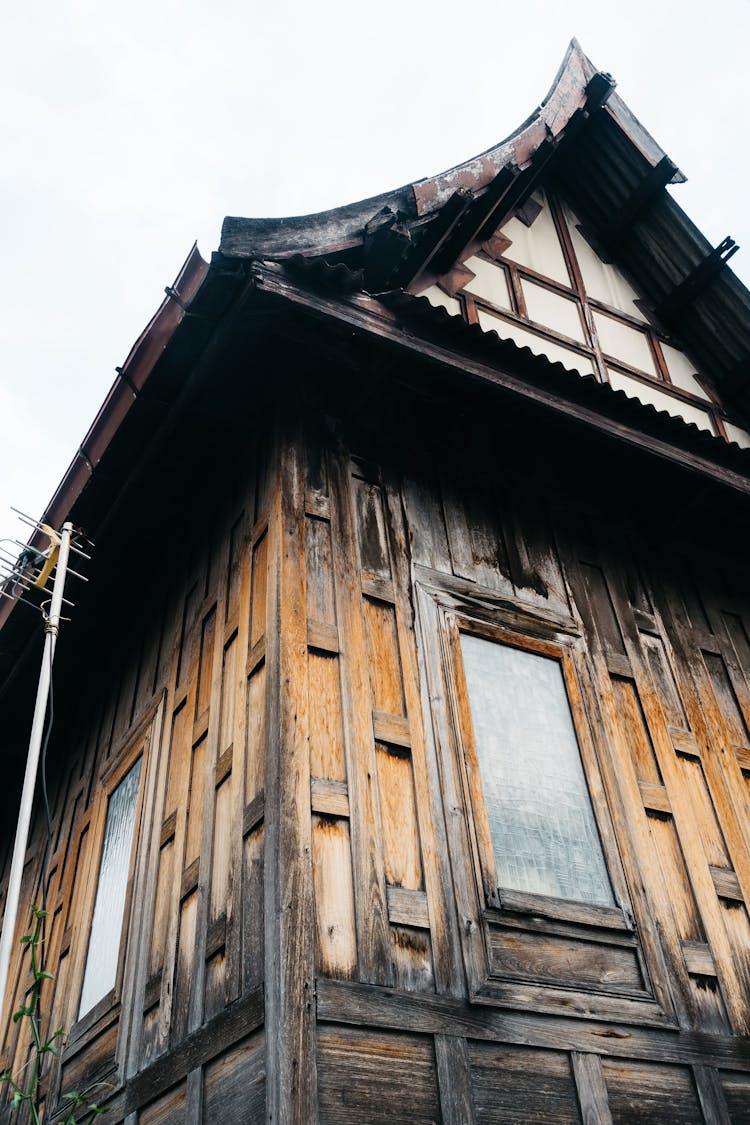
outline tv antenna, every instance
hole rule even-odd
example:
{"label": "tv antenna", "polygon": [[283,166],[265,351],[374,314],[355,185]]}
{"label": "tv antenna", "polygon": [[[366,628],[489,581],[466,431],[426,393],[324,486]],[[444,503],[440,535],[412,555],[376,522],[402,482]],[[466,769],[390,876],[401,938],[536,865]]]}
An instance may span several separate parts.
{"label": "tv antenna", "polygon": [[62,617],[62,607],[73,609],[75,604],[63,595],[68,575],[86,582],[88,578],[68,565],[72,553],[87,562],[91,557],[86,549],[95,545],[67,520],[58,531],[46,522],[36,520],[15,508],[11,508],[25,526],[33,529],[26,542],[12,538],[0,539],[0,596],[30,606],[43,617],[45,638],[10,873],[0,943],[0,1016],[3,1011],[36,783],[50,689],[52,667],[61,621],[70,619]]}

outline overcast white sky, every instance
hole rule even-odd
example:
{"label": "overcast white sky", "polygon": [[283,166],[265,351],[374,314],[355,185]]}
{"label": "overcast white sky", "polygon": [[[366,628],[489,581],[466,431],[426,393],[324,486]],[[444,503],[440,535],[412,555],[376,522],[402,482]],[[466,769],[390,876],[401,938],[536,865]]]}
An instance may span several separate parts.
{"label": "overcast white sky", "polygon": [[574,34],[597,66],[612,73],[626,102],[690,179],[675,196],[714,244],[729,234],[744,247],[732,261],[736,272],[750,285],[750,218],[748,212],[747,52],[750,0],[591,2],[401,0],[364,4],[351,0],[244,0],[134,0],[118,5],[101,0],[40,0],[6,6],[3,21],[0,184],[3,265],[0,292],[0,536],[17,531],[9,503],[39,514],[54,490],[132,343],[153,313],[196,238],[205,258],[217,247],[223,215],[288,215],[312,212],[366,197],[452,166],[494,144],[519,125],[544,96]]}

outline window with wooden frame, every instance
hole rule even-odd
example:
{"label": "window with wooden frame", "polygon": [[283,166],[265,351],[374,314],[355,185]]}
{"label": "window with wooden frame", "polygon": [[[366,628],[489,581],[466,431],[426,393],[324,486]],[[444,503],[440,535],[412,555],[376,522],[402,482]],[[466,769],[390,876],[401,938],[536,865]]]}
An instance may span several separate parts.
{"label": "window with wooden frame", "polygon": [[92,847],[88,870],[82,874],[87,884],[86,905],[78,940],[76,979],[81,982],[75,1015],[77,1019],[71,1033],[69,1046],[75,1045],[103,1017],[117,1007],[122,997],[128,933],[133,927],[132,909],[138,856],[143,851],[142,830],[149,753],[158,721],[152,711],[149,717],[110,760],[101,775],[92,826]]}
{"label": "window with wooden frame", "polygon": [[452,833],[453,867],[469,979],[474,998],[519,1003],[585,1015],[664,1022],[670,1019],[656,1002],[636,930],[628,886],[600,768],[582,683],[586,673],[586,647],[574,621],[563,630],[546,620],[477,601],[476,613],[465,596],[456,602],[448,593],[422,590],[419,601],[438,634],[431,675],[441,674],[445,690],[432,693],[444,715],[434,714],[442,754],[443,797],[449,814],[464,807],[466,832]]}

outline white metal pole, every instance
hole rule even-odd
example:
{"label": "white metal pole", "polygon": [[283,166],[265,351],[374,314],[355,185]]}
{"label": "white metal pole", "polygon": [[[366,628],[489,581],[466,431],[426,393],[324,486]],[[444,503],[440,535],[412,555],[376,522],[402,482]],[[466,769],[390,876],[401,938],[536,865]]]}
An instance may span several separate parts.
{"label": "white metal pole", "polygon": [[23,872],[36,784],[36,780],[48,701],[51,672],[60,621],[60,615],[73,527],[69,521],[63,525],[49,614],[45,623],[45,639],[19,814],[0,942],[0,1016],[4,1012],[9,968],[16,924]]}

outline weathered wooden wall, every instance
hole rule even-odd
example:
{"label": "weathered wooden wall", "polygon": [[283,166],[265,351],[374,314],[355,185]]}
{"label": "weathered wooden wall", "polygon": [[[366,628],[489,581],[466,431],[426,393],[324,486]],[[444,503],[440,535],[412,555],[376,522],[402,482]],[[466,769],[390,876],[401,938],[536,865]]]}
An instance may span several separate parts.
{"label": "weathered wooden wall", "polygon": [[[133,607],[113,666],[92,674],[86,733],[54,799],[47,965],[58,974],[44,1022],[74,1029],[60,1065],[49,1072],[49,1098],[101,1076],[115,1084],[112,1122],[306,1122],[741,1121],[750,1119],[750,855],[750,608],[742,584],[669,530],[645,537],[636,517],[606,503],[605,467],[596,467],[596,488],[542,458],[531,473],[515,442],[461,422],[429,428],[416,441],[345,427],[291,424],[263,465],[210,501],[215,521],[188,567]],[[581,722],[591,735],[582,750],[623,921],[590,912],[572,919],[522,900],[495,901],[480,887],[476,818],[466,784],[451,628],[464,619],[570,652]],[[126,958],[117,997],[75,1025],[109,784],[142,747],[146,766]],[[26,902],[37,896],[44,837],[40,826],[27,864]],[[12,1025],[3,1048],[12,1069],[28,1057],[28,1040]],[[27,965],[15,965],[17,997],[28,984]]]}
{"label": "weathered wooden wall", "polygon": [[[750,1114],[750,932],[748,922],[750,605],[743,584],[665,527],[661,539],[639,537],[637,521],[599,502],[606,488],[567,492],[553,460],[530,473],[511,441],[505,454],[479,426],[467,442],[463,423],[438,428],[431,440],[391,445],[377,462],[378,439],[329,448],[327,477],[316,461],[305,499],[312,837],[318,1003],[317,1064],[320,1121],[403,1119],[464,1121],[587,1120],[691,1121],[746,1120]],[[457,616],[524,638],[559,641],[573,653],[590,745],[582,748],[625,928],[598,928],[596,910],[580,926],[513,895],[489,910],[478,885],[473,816],[463,780],[455,727],[456,689],[443,622]]]}
{"label": "weathered wooden wall", "polygon": [[[170,544],[166,575],[157,550],[140,555],[141,579],[132,583],[111,649],[102,630],[94,634],[99,647],[80,679],[82,707],[67,739],[68,758],[53,796],[53,834],[47,866],[47,969],[57,976],[43,994],[43,1028],[70,1030],[60,1066],[54,1063],[47,1073],[47,1107],[51,1112],[64,1092],[101,1081],[117,1092],[111,1110],[117,1120],[160,1123],[182,1120],[263,1121],[265,1112],[263,869],[268,523],[271,467],[268,452],[249,447],[244,477],[221,481],[221,491],[196,495],[192,517]],[[116,990],[78,1021],[78,1008],[109,793],[124,769],[142,753],[141,793],[126,917],[128,955],[121,961]],[[40,809],[27,866],[22,903],[41,902],[41,865],[46,836]],[[6,1028],[3,1053],[8,1069],[17,1073],[30,1052],[26,1022]],[[29,983],[28,955],[12,966],[17,1004]],[[28,914],[21,910],[17,938],[29,928]]]}

